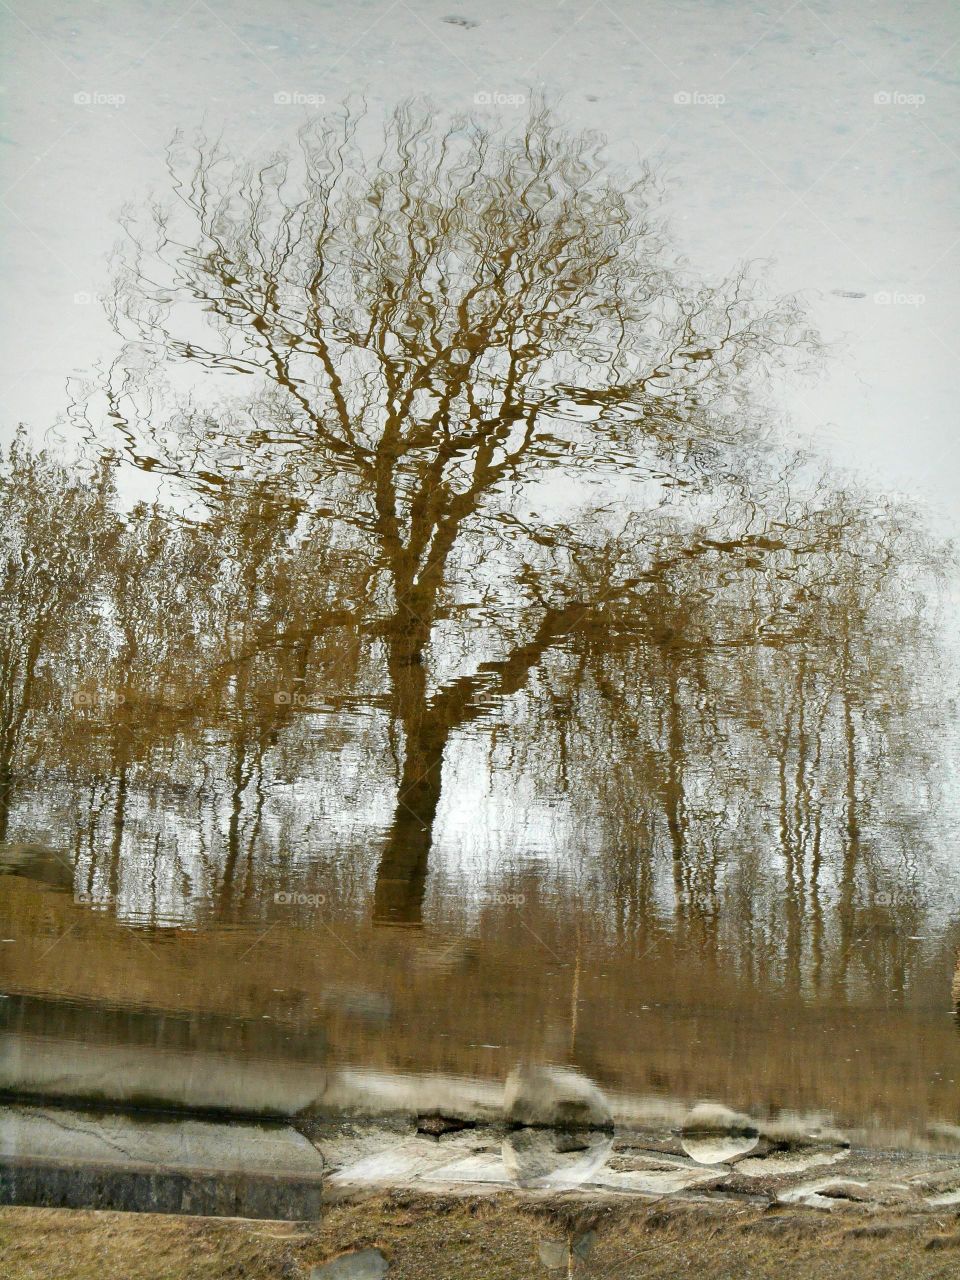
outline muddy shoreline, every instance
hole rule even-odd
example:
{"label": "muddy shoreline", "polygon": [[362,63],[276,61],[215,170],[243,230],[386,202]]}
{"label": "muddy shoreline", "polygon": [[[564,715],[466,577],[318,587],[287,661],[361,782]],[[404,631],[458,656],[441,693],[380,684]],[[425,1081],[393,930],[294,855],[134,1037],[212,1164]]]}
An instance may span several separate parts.
{"label": "muddy shoreline", "polygon": [[224,1118],[207,1113],[50,1105],[50,1101],[6,1099],[0,1107],[0,1204],[25,1206],[298,1219],[321,1218],[325,1206],[387,1192],[528,1197],[569,1192],[636,1201],[691,1198],[749,1205],[831,1209],[843,1204],[908,1213],[960,1211],[960,1155],[953,1149],[919,1151],[861,1146],[828,1125],[785,1121],[762,1126],[712,1103],[692,1108],[681,1125],[605,1125],[595,1119],[579,1124],[518,1123],[507,1113],[494,1121],[458,1119],[434,1109],[419,1115],[372,1116],[314,1113],[286,1120]]}
{"label": "muddy shoreline", "polygon": [[[582,1193],[540,1194],[521,1201],[515,1194],[432,1196],[397,1191],[328,1206],[320,1222],[290,1223],[43,1209],[0,1208],[0,1269],[13,1280],[30,1280],[53,1272],[64,1280],[90,1280],[123,1276],[125,1280],[220,1280],[331,1280],[338,1275],[386,1275],[389,1280],[529,1280],[531,1276],[656,1277],[698,1277],[710,1280],[805,1280],[839,1268],[851,1280],[897,1280],[907,1274],[919,1280],[948,1280],[960,1260],[960,1224],[955,1213],[907,1213],[839,1203],[831,1211],[667,1199],[652,1204]],[[381,1260],[376,1270],[362,1268],[370,1259]]]}

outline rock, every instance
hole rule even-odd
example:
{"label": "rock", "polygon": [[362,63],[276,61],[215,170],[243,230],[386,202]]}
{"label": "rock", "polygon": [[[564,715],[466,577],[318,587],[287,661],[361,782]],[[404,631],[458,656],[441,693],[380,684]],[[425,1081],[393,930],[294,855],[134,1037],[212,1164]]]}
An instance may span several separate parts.
{"label": "rock", "polygon": [[827,1198],[863,1203],[888,1206],[906,1203],[917,1197],[909,1188],[902,1184],[897,1184],[881,1181],[860,1181],[852,1179],[835,1179],[820,1187],[818,1194]]}
{"label": "rock", "polygon": [[578,1185],[594,1177],[606,1163],[612,1150],[612,1137],[607,1130],[576,1131],[530,1128],[513,1131],[503,1139],[502,1160],[508,1174],[521,1186],[540,1185]]}
{"label": "rock", "polygon": [[644,1152],[630,1151],[626,1152],[620,1151],[613,1155],[609,1162],[610,1169],[615,1172],[673,1172],[682,1167],[686,1167],[685,1162],[682,1166],[680,1157],[666,1159]]}
{"label": "rock", "polygon": [[476,1122],[446,1116],[438,1114],[429,1114],[418,1117],[417,1132],[424,1135],[439,1138],[447,1133],[458,1132],[476,1127]]}
{"label": "rock", "polygon": [[681,1130],[684,1135],[736,1135],[758,1137],[759,1131],[755,1123],[749,1116],[735,1112],[723,1105],[710,1102],[701,1102],[694,1106],[683,1119]]}
{"label": "rock", "polygon": [[0,1202],[51,1207],[295,1220],[319,1219],[324,1179],[324,1159],[303,1136],[290,1128],[276,1124],[227,1123],[190,1117],[14,1106],[0,1107]]}
{"label": "rock", "polygon": [[717,1136],[683,1136],[682,1147],[686,1153],[699,1164],[710,1165],[726,1163],[750,1152],[756,1148],[759,1141],[759,1137],[715,1135]]}
{"label": "rock", "polygon": [[597,1173],[594,1180],[601,1189],[634,1194],[665,1196],[689,1190],[694,1187],[713,1188],[722,1184],[729,1175],[729,1170],[722,1166],[710,1170],[681,1167],[666,1171],[646,1170],[609,1171],[605,1169]]}
{"label": "rock", "polygon": [[574,1257],[584,1261],[591,1251],[596,1241],[596,1232],[593,1230],[589,1230],[574,1239],[571,1247]]}
{"label": "rock", "polygon": [[567,1268],[571,1260],[585,1261],[595,1242],[596,1233],[592,1229],[575,1238],[571,1237],[566,1240],[544,1239],[539,1242],[538,1252],[541,1263],[547,1270],[562,1270]]}
{"label": "rock", "polygon": [[755,1149],[759,1142],[759,1132],[750,1117],[735,1112],[719,1104],[700,1103],[689,1112],[682,1124],[682,1146],[685,1152],[698,1163],[710,1165],[724,1163]]}
{"label": "rock", "polygon": [[505,1083],[503,1103],[504,1115],[508,1122],[517,1125],[611,1130],[613,1126],[612,1114],[608,1103],[596,1085],[587,1078],[571,1070],[544,1066],[519,1068],[512,1072]]}
{"label": "rock", "polygon": [[848,1180],[835,1180],[819,1187],[817,1193],[828,1198],[840,1200],[847,1200],[860,1203],[868,1203],[875,1198],[871,1193],[871,1183],[846,1179]]}
{"label": "rock", "polygon": [[548,1270],[561,1270],[567,1266],[568,1258],[568,1246],[566,1240],[543,1239],[539,1242],[538,1253],[541,1264]]}
{"label": "rock", "polygon": [[816,1182],[788,1187],[780,1192],[777,1198],[781,1204],[802,1204],[809,1207],[832,1209],[840,1202],[845,1202],[877,1205],[901,1202],[910,1196],[904,1188],[892,1195],[886,1185],[851,1179],[825,1179]]}
{"label": "rock", "polygon": [[310,1273],[310,1280],[379,1280],[387,1273],[389,1265],[385,1257],[378,1249],[370,1248],[340,1256],[326,1263],[313,1267]]}
{"label": "rock", "polygon": [[765,1177],[779,1177],[799,1173],[811,1168],[835,1163],[845,1158],[848,1154],[847,1149],[833,1150],[809,1150],[805,1152],[775,1151],[766,1157],[756,1157],[748,1156],[737,1163],[736,1168],[737,1174],[760,1178]]}

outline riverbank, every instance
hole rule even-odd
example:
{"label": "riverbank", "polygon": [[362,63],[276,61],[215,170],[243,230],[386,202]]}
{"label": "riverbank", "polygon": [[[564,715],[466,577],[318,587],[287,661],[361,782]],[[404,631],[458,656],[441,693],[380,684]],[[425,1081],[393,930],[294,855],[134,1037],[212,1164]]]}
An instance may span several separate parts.
{"label": "riverbank", "polygon": [[697,1276],[701,1280],[731,1280],[748,1275],[754,1280],[801,1280],[842,1268],[846,1280],[947,1279],[960,1264],[960,1224],[955,1210],[921,1213],[883,1210],[838,1200],[833,1209],[667,1201],[643,1204],[587,1195],[546,1195],[521,1201],[516,1195],[427,1196],[398,1192],[330,1206],[321,1222],[307,1224],[65,1210],[7,1208],[0,1210],[0,1272],[11,1280],[35,1280],[55,1273],[59,1280],[255,1280],[324,1280],[337,1272],[322,1268],[340,1254],[362,1254],[353,1271],[357,1278],[382,1274],[393,1280],[529,1280],[530,1276],[577,1275],[612,1278]]}

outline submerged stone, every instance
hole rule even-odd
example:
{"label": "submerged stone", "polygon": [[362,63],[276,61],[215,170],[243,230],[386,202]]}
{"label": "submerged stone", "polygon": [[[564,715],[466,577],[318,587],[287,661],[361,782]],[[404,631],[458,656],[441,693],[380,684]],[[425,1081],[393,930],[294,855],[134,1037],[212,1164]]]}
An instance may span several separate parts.
{"label": "submerged stone", "polygon": [[604,1130],[571,1131],[540,1128],[527,1128],[514,1131],[504,1138],[502,1146],[503,1164],[508,1174],[521,1186],[538,1185],[577,1185],[594,1177],[606,1163],[612,1151],[613,1140],[609,1132]]}
{"label": "submerged stone", "polygon": [[538,1249],[539,1260],[544,1267],[550,1270],[560,1270],[566,1266],[568,1259],[568,1245],[566,1240],[543,1239],[539,1242]]}
{"label": "submerged stone", "polygon": [[596,1234],[593,1230],[584,1233],[577,1237],[564,1240],[556,1239],[542,1239],[538,1246],[538,1253],[541,1264],[548,1270],[561,1270],[567,1267],[571,1259],[582,1261],[586,1259],[595,1242]]}
{"label": "submerged stone", "polygon": [[759,1143],[759,1131],[750,1117],[737,1113],[719,1104],[701,1103],[694,1106],[683,1121],[681,1143],[684,1151],[698,1163],[710,1165],[723,1163],[752,1151]]}
{"label": "submerged stone", "polygon": [[503,1107],[505,1118],[511,1123],[523,1126],[569,1127],[592,1129],[613,1129],[613,1119],[609,1104],[599,1089],[591,1080],[571,1070],[544,1066],[517,1068],[507,1079],[504,1089]]}

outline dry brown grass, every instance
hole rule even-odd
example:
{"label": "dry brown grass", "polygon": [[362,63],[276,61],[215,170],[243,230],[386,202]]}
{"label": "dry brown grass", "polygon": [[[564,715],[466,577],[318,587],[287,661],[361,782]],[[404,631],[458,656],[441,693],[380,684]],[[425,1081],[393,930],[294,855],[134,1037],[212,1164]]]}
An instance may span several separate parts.
{"label": "dry brown grass", "polygon": [[960,1260],[960,1225],[955,1217],[876,1218],[858,1210],[762,1212],[752,1207],[699,1204],[632,1205],[575,1198],[522,1205],[510,1197],[425,1197],[399,1194],[331,1207],[322,1224],[298,1224],[17,1208],[0,1210],[0,1273],[8,1280],[246,1280],[305,1280],[311,1267],[345,1251],[376,1245],[390,1260],[389,1280],[515,1280],[552,1275],[538,1261],[538,1242],[595,1227],[595,1245],[573,1274],[600,1280],[630,1280],[637,1277],[696,1277],[700,1280],[798,1280],[842,1272],[846,1280],[945,1280],[956,1275]]}
{"label": "dry brown grass", "polygon": [[[941,1013],[850,1005],[824,996],[815,1002],[767,993],[715,969],[702,969],[667,952],[642,960],[586,940],[579,977],[576,1036],[571,1035],[574,966],[549,910],[531,917],[529,929],[508,916],[485,925],[479,946],[419,931],[378,929],[347,919],[330,921],[330,929],[283,925],[270,929],[136,931],[119,925],[110,917],[21,881],[8,884],[0,901],[0,936],[18,940],[2,949],[4,991],[116,1002],[126,1005],[271,1019],[274,1026],[295,1031],[322,1028],[329,1042],[328,1062],[502,1080],[521,1057],[571,1062],[609,1089],[691,1100],[709,1096],[765,1119],[785,1109],[830,1111],[838,1124],[921,1130],[929,1120],[955,1120],[960,1068],[960,1036],[949,1012],[949,974],[944,983]],[[388,1023],[371,1025],[329,1010],[323,994],[336,985],[363,987],[388,996],[393,1011]]]}

